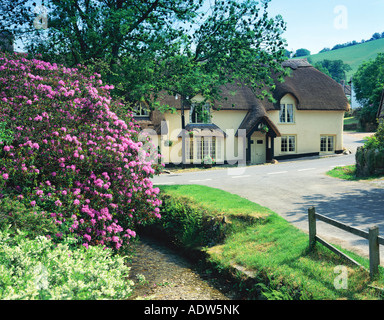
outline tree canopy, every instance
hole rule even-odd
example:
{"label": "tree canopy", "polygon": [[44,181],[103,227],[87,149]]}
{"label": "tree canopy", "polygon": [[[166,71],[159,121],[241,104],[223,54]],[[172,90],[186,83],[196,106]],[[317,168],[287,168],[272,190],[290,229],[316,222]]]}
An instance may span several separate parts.
{"label": "tree canopy", "polygon": [[[43,59],[53,62],[59,62],[69,66],[74,66],[80,63],[88,65],[101,74],[106,81],[115,85],[114,95],[122,96],[131,101],[156,97],[159,92],[178,94],[185,98],[192,97],[199,92],[209,99],[221,99],[220,85],[230,82],[241,82],[251,87],[259,97],[268,96],[267,90],[259,90],[264,87],[273,87],[272,74],[283,75],[281,63],[285,58],[285,43],[281,36],[285,28],[285,24],[281,16],[271,18],[268,14],[268,0],[259,3],[253,0],[205,2],[201,0],[146,0],[54,0],[44,1],[44,9],[26,0],[9,1],[0,0],[0,27],[11,31],[16,38],[26,39],[26,46],[30,53],[41,53]],[[46,10],[48,21],[47,28],[36,28],[36,18],[42,9]]]}
{"label": "tree canopy", "polygon": [[307,49],[302,48],[297,50],[296,49],[295,56],[295,57],[299,57],[306,56],[310,55],[312,53]]}
{"label": "tree canopy", "polygon": [[375,123],[377,111],[378,109],[384,84],[384,53],[379,53],[376,58],[365,62],[359,67],[353,78],[354,89],[356,94],[356,98],[363,107],[361,114],[362,121]]}
{"label": "tree canopy", "polygon": [[346,80],[346,72],[352,70],[350,66],[346,64],[341,60],[331,60],[325,59],[314,64],[314,67],[328,75],[333,78],[336,82],[341,83],[341,81]]}

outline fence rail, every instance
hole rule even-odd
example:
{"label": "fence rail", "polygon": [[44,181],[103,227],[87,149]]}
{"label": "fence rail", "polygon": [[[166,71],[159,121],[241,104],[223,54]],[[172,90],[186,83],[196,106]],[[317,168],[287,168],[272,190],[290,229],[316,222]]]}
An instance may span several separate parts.
{"label": "fence rail", "polygon": [[331,225],[348,232],[361,237],[368,240],[369,244],[369,252],[370,270],[369,270],[371,279],[375,278],[379,273],[378,268],[380,264],[380,257],[379,244],[384,245],[384,238],[379,236],[379,228],[376,226],[371,227],[368,232],[344,224],[340,222],[322,215],[316,213],[314,207],[308,208],[309,236],[309,245],[310,249],[313,249],[317,241],[337,254],[347,259],[358,266],[362,267],[360,264],[321,238],[317,236],[316,231],[316,220],[320,220]]}

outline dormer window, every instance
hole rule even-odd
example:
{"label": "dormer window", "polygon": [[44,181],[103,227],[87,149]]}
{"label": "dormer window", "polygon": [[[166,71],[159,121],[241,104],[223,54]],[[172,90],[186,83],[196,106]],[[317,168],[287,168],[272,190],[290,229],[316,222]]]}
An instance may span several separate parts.
{"label": "dormer window", "polygon": [[137,101],[133,106],[133,116],[136,118],[144,118],[149,117],[150,110],[148,105],[145,102],[141,101]]}
{"label": "dormer window", "polygon": [[207,103],[192,103],[190,113],[190,123],[198,124],[199,123],[211,123],[210,105]]}
{"label": "dormer window", "polygon": [[293,104],[281,104],[280,107],[280,111],[279,115],[280,123],[294,123],[294,108]]}

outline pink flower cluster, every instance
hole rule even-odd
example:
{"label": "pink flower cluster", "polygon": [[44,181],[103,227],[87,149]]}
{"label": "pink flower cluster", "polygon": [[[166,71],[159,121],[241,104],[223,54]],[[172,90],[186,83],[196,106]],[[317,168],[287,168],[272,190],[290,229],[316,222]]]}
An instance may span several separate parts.
{"label": "pink flower cluster", "polygon": [[55,222],[67,229],[62,231],[75,233],[83,241],[84,247],[93,244],[100,244],[118,249],[136,235],[134,229],[149,220],[160,217],[159,210],[161,203],[157,196],[159,189],[154,187],[150,179],[157,172],[159,165],[154,162],[142,162],[139,157],[143,143],[139,141],[139,127],[134,121],[131,114],[127,115],[125,121],[117,117],[113,110],[121,105],[111,99],[109,92],[114,86],[102,85],[98,74],[91,74],[86,67],[68,68],[63,66],[21,56],[0,53],[0,119],[14,134],[12,142],[0,149],[0,181],[4,192],[16,193],[21,201],[30,206],[37,206],[50,213]]}

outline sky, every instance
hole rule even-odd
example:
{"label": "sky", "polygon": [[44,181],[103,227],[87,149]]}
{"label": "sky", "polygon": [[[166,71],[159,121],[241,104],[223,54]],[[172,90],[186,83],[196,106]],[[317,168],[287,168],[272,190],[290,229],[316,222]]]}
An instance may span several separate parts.
{"label": "sky", "polygon": [[283,35],[288,44],[287,49],[293,51],[302,48],[309,49],[313,55],[326,47],[331,48],[337,44],[341,44],[355,40],[359,42],[362,40],[369,40],[375,32],[384,33],[384,0],[320,0],[271,0],[268,11],[270,16],[273,17],[280,14],[287,25],[287,29]]}

